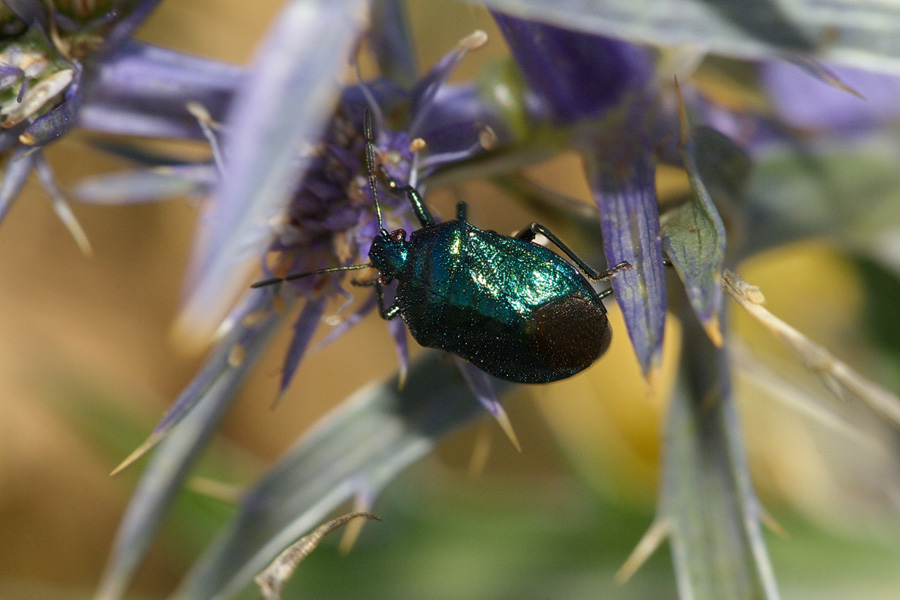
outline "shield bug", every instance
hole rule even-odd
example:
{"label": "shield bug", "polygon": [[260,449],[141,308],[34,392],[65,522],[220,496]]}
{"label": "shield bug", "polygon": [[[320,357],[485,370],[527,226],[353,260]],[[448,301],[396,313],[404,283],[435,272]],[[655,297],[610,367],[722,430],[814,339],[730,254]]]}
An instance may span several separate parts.
{"label": "shield bug", "polygon": [[[371,244],[369,263],[316,270],[255,282],[253,288],[325,273],[368,268],[377,269],[379,276],[374,282],[381,318],[390,319],[400,316],[419,345],[445,350],[464,358],[493,376],[520,383],[546,383],[569,377],[587,368],[608,349],[613,334],[602,301],[612,290],[596,293],[588,281],[608,280],[617,272],[632,266],[623,262],[601,273],[591,268],[546,227],[534,222],[513,237],[478,228],[467,222],[465,202],[457,205],[457,219],[436,224],[415,187],[399,185],[380,167],[378,172],[394,193],[405,193],[421,226],[408,237],[402,228],[389,232],[384,228],[378,196],[371,114],[366,110],[365,124],[367,172],[380,232]],[[573,262],[575,266],[547,248],[532,242],[541,233]],[[397,280],[396,297],[391,306],[385,306],[383,286]]]}

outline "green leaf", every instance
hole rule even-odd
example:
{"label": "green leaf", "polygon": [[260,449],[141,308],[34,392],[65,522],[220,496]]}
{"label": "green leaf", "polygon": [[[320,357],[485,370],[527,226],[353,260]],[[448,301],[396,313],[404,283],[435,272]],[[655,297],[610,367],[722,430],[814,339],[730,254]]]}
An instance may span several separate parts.
{"label": "green leaf", "polygon": [[[745,239],[750,253],[811,236],[831,236],[869,255],[882,259],[890,259],[885,247],[886,236],[900,225],[900,212],[897,208],[900,197],[900,157],[896,150],[896,140],[887,136],[874,135],[860,139],[815,141],[799,145],[778,144],[760,151],[748,181],[744,197],[748,208],[747,230],[754,233]],[[891,263],[900,264],[894,257]]]}
{"label": "green leaf", "polygon": [[679,150],[694,193],[689,200],[661,215],[663,246],[684,283],[686,292],[692,307],[711,339],[720,345],[719,313],[722,302],[722,276],[726,247],[726,232],[709,190],[728,190],[736,187],[737,172],[744,170],[748,159],[728,138],[712,129],[702,127],[697,129]]}
{"label": "green leaf", "polygon": [[685,327],[682,380],[670,404],[665,436],[666,443],[659,519],[666,523],[671,542],[680,597],[701,600],[777,599],[779,595],[759,525],[760,508],[752,487],[730,386],[726,353],[712,345],[693,320],[687,319]]}

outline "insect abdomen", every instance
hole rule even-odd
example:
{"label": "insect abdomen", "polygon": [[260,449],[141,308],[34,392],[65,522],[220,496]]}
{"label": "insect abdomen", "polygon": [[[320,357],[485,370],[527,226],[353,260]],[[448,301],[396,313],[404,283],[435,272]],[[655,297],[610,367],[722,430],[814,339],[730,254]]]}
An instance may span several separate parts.
{"label": "insect abdomen", "polygon": [[[591,365],[610,346],[611,330],[604,310],[598,301],[579,295],[568,295],[543,305],[511,320],[503,320],[485,314],[473,306],[452,306],[436,296],[426,299],[406,298],[406,308],[401,314],[419,345],[447,350],[471,362],[483,370],[499,378],[524,383],[545,383],[569,377]],[[423,292],[421,285],[416,291]]]}
{"label": "insect abdomen", "polygon": [[588,367],[607,350],[611,342],[612,333],[605,311],[598,301],[579,295],[569,295],[541,307],[533,312],[538,331],[532,338],[534,346],[533,351],[542,361],[550,371],[559,375],[545,380],[550,381],[570,376]]}

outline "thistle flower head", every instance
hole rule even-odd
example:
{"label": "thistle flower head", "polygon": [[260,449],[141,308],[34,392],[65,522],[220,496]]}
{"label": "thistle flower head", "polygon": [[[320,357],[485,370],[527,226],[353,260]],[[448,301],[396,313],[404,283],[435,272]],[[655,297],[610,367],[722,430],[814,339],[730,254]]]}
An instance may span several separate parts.
{"label": "thistle flower head", "polygon": [[[579,151],[596,205],[585,227],[611,264],[627,262],[632,268],[613,279],[615,294],[646,380],[654,384],[661,362],[669,296],[663,251],[684,282],[687,298],[672,302],[685,324],[682,345],[682,377],[671,410],[659,524],[673,538],[680,589],[716,589],[721,570],[709,569],[709,540],[725,544],[713,550],[741,567],[729,589],[763,581],[745,595],[776,597],[756,520],[758,506],[749,485],[732,405],[729,357],[720,347],[729,340],[719,331],[726,250],[741,252],[740,237],[730,234],[743,223],[756,238],[808,232],[784,216],[793,199],[783,199],[819,189],[769,159],[770,175],[754,175],[756,190],[744,191],[751,158],[722,134],[705,127],[692,127],[682,96],[653,75],[658,54],[632,43],[665,40],[670,27],[689,40],[722,45],[723,37],[704,24],[726,10],[669,15],[631,14],[629,3],[539,3],[541,15],[519,10],[517,18],[495,13],[520,72],[514,84],[448,86],[443,81],[464,53],[484,43],[484,34],[469,36],[418,80],[397,2],[374,3],[393,17],[380,24],[375,17],[370,40],[383,75],[396,82],[369,82],[343,90],[340,96],[332,84],[366,25],[359,16],[364,6],[356,2],[289,2],[253,68],[237,75],[192,61],[198,75],[178,78],[184,57],[161,57],[157,51],[118,52],[104,67],[105,83],[87,112],[98,126],[136,128],[136,118],[153,134],[196,135],[201,128],[214,147],[215,161],[181,173],[211,198],[207,235],[188,286],[193,288],[184,313],[204,335],[222,320],[236,294],[241,294],[206,365],[173,405],[138,455],[169,434],[156,454],[122,528],[101,598],[118,598],[184,475],[287,311],[281,305],[298,305],[283,366],[280,391],[288,385],[324,315],[329,298],[347,294],[340,273],[298,278],[278,286],[249,290],[240,269],[256,257],[267,275],[304,274],[366,263],[372,242],[386,229],[419,227],[401,187],[411,185],[423,191],[434,172],[481,151],[480,123],[489,123],[503,138],[505,124],[517,139],[491,164],[497,183],[513,188],[523,179],[509,173],[561,149]],[[442,374],[437,361],[413,368],[406,387],[395,380],[372,394],[355,395],[247,495],[237,520],[183,588],[185,597],[206,597],[197,588],[217,589],[224,596],[245,580],[280,540],[298,537],[318,511],[355,497],[358,504],[369,505],[393,474],[431,449],[438,436],[474,417],[477,402],[459,392],[458,373]],[[675,204],[661,203],[657,197],[657,162],[669,162],[685,170],[691,190]],[[511,427],[498,402],[491,400],[493,383],[469,363],[459,364],[473,396],[511,433]],[[157,66],[178,89],[169,95],[147,85],[136,92],[131,68]],[[200,101],[211,116],[184,127],[185,99],[198,99],[187,82],[204,80],[206,95]],[[686,77],[687,100],[729,126],[742,123],[732,111],[693,95]],[[344,332],[377,305],[377,293],[346,317],[325,342]],[[748,205],[748,213],[722,219],[713,200]],[[506,118],[496,128],[488,116],[491,103],[478,93],[493,85],[495,105]],[[405,333],[400,319],[388,321],[405,365]],[[780,82],[771,71],[767,83],[771,94],[795,89],[790,78]],[[362,113],[368,107],[374,115],[374,136],[366,136]],[[790,31],[788,50],[812,50]],[[752,30],[755,23],[736,17],[739,31]],[[732,51],[747,52],[759,44],[733,44]],[[221,129],[211,126],[226,112],[231,116]],[[130,113],[128,100],[141,100],[141,110]],[[545,206],[567,204],[547,194]],[[69,86],[56,95],[68,105]],[[626,23],[605,22],[624,13]],[[728,522],[729,540],[717,527]]]}
{"label": "thistle flower head", "polygon": [[157,4],[159,0],[102,0],[91,2],[21,0],[0,4],[0,150],[8,160],[0,187],[0,221],[20,192],[31,172],[35,169],[55,211],[85,254],[91,253],[87,237],[76,220],[56,182],[51,169],[38,149],[64,136],[77,121],[88,87],[103,59],[112,55]]}
{"label": "thistle flower head", "polygon": [[[138,6],[121,1],[76,2],[60,1],[51,4],[52,11],[42,2],[32,0],[0,6],[0,108],[0,128],[11,129],[23,124],[25,130],[17,137],[22,143],[32,146],[40,146],[61,136],[72,124],[71,114],[78,106],[69,106],[65,120],[59,118],[65,104],[77,105],[80,101],[80,78],[87,64],[102,48],[111,49],[128,35],[120,29],[129,29],[131,16],[139,16]],[[138,4],[147,5],[156,3],[144,2]]]}
{"label": "thistle flower head", "polygon": [[[424,191],[424,180],[437,169],[453,161],[464,160],[483,150],[484,128],[491,119],[486,112],[480,128],[467,119],[467,112],[480,103],[473,88],[445,96],[438,93],[456,60],[442,60],[409,92],[382,80],[345,88],[318,141],[300,148],[295,159],[304,175],[293,188],[286,205],[259,225],[255,220],[240,231],[256,230],[260,225],[268,227],[269,235],[260,257],[265,275],[283,276],[368,262],[371,241],[381,234],[381,228],[410,230],[418,228],[409,199],[395,187],[415,186]],[[240,300],[218,327],[216,347],[207,365],[166,414],[148,441],[124,462],[123,467],[152,447],[202,399],[209,396],[212,383],[224,377],[246,373],[253,360],[232,361],[234,356],[255,356],[283,314],[281,299],[304,302],[293,326],[294,334],[284,360],[280,388],[283,392],[291,381],[311,339],[322,319],[327,298],[348,295],[336,274],[299,278],[284,285],[253,289],[245,289]],[[113,189],[120,191],[147,181],[145,171],[111,181],[96,181],[82,189],[99,196]],[[375,293],[352,314],[342,319],[322,345],[341,335],[377,306]],[[395,342],[403,371],[406,367],[406,331],[400,319],[387,323]],[[197,190],[208,191],[223,183],[207,179],[217,168],[207,163],[198,178],[194,169],[178,169],[181,174],[191,173]],[[382,107],[403,117],[405,123],[418,123],[419,136],[386,127]],[[202,253],[215,261],[217,253],[234,253],[227,237],[211,236]],[[367,155],[369,143],[372,148],[380,221],[371,184]],[[416,155],[427,148],[431,139],[440,150],[421,168]],[[232,212],[247,220],[248,216],[218,198],[217,217]],[[367,108],[374,115],[371,141],[365,136],[364,115]],[[215,150],[219,146],[218,133],[206,128]],[[245,254],[252,245],[243,238],[239,254]],[[172,190],[165,184],[157,188],[161,198]],[[452,148],[461,138],[468,143],[461,149]],[[227,157],[217,156],[216,165],[227,164]],[[442,132],[452,133],[452,143],[443,139]],[[193,298],[206,298],[201,291]],[[188,308],[182,318],[193,314]]]}
{"label": "thistle flower head", "polygon": [[[272,220],[275,236],[267,252],[279,252],[282,257],[278,269],[287,273],[365,262],[371,241],[379,232],[375,209],[375,198],[369,186],[366,162],[366,143],[362,123],[362,110],[348,103],[343,103],[328,126],[321,142],[309,151],[313,156],[309,170],[293,195],[283,215]],[[404,132],[382,129],[376,136],[374,151],[376,165],[395,181],[403,185],[413,179],[413,156],[410,137]],[[379,185],[379,199],[383,217],[390,227],[408,227],[409,204],[403,196],[391,192],[386,185]],[[307,288],[315,282],[299,280],[298,285]]]}

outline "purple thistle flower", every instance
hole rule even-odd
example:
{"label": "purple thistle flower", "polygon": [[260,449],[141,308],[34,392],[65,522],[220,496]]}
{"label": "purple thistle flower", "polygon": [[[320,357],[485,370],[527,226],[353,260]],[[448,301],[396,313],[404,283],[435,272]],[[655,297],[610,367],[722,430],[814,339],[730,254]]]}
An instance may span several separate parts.
{"label": "purple thistle flower", "polygon": [[7,160],[0,197],[0,219],[5,214],[21,190],[34,165],[39,166],[39,179],[52,200],[55,210],[85,253],[91,252],[87,239],[71,212],[53,177],[51,169],[41,155],[40,148],[60,138],[76,124],[85,93],[91,86],[96,67],[115,52],[158,3],[158,0],[143,0],[136,3],[124,0],[110,0],[98,2],[54,2],[51,12],[41,0],[22,0],[0,5],[0,150],[5,153]]}
{"label": "purple thistle flower", "polygon": [[[457,152],[437,153],[421,160],[426,166],[418,169],[417,148],[431,144],[402,130],[394,131],[385,128],[380,105],[390,107],[391,111],[407,115],[410,123],[420,123],[423,130],[448,130],[442,106],[436,103],[436,89],[424,100],[420,90],[439,87],[458,61],[459,48],[429,71],[408,96],[395,87],[376,83],[371,87],[366,83],[346,90],[336,111],[317,144],[302,151],[306,158],[307,170],[282,213],[273,215],[268,222],[273,238],[262,254],[262,267],[265,277],[367,263],[370,243],[379,233],[374,198],[368,183],[365,160],[365,142],[362,125],[364,111],[368,106],[375,114],[375,157],[377,169],[381,169],[401,187],[409,184],[424,190],[428,175],[449,160],[465,160],[483,150],[479,142],[480,127],[468,127],[469,145]],[[271,297],[270,310],[276,311],[275,297],[315,299],[337,295],[346,296],[341,284],[346,275],[332,274],[326,276],[305,278],[276,287],[245,292],[250,295],[261,294]],[[294,326],[295,334],[286,356],[279,391],[283,392],[291,381],[321,315],[321,309],[301,314]],[[404,195],[393,192],[380,182],[378,192],[385,228],[410,231],[416,227],[410,203]],[[177,422],[196,400],[196,395],[187,402],[177,401],[153,434],[158,436]],[[401,320],[388,322],[398,353],[402,372],[406,369],[406,330]],[[372,298],[344,320],[350,326],[377,305]],[[220,327],[218,335],[225,333],[245,316],[239,311],[228,316]],[[279,256],[275,266],[270,268],[265,258],[273,254]],[[364,282],[367,275],[363,273],[351,276]],[[425,133],[441,147],[440,138]],[[429,114],[428,125],[418,115]],[[343,326],[336,333],[347,331]]]}
{"label": "purple thistle flower", "polygon": [[[480,153],[485,124],[492,121],[490,112],[481,107],[481,126],[460,118],[458,110],[476,101],[474,93],[451,94],[453,105],[443,105],[442,84],[472,43],[467,41],[441,61],[407,92],[383,79],[344,90],[317,143],[302,145],[290,167],[304,173],[281,209],[268,209],[265,223],[250,221],[242,206],[229,204],[243,199],[223,192],[230,170],[211,181],[206,178],[217,170],[211,164],[191,167],[196,191],[221,190],[208,216],[211,231],[199,251],[194,276],[199,279],[184,320],[192,320],[191,305],[200,299],[207,319],[215,320],[215,309],[202,301],[213,289],[204,290],[202,281],[231,255],[247,255],[261,239],[269,238],[259,255],[264,274],[289,274],[366,262],[370,243],[379,232],[373,195],[367,180],[363,115],[367,107],[375,115],[375,162],[399,185],[413,184],[423,190],[428,176],[445,165]],[[108,574],[101,586],[101,597],[116,597],[149,541],[153,526],[170,496],[158,489],[172,490],[184,474],[184,466],[205,440],[236,393],[240,382],[289,304],[302,303],[285,359],[280,386],[281,393],[289,384],[322,317],[327,298],[345,296],[341,273],[302,279],[271,288],[247,289],[245,279],[236,279],[245,294],[217,329],[218,342],[204,368],[174,403],[149,438],[117,470],[126,466],[158,443],[182,420],[202,420],[195,438],[186,445],[177,459],[164,445],[154,459],[160,466],[149,469],[125,520]],[[379,183],[379,196],[385,228],[412,230],[414,221],[408,199]],[[110,200],[136,180],[147,182],[148,172],[144,171],[88,182],[80,187],[80,193],[96,200]],[[479,398],[502,423],[506,417],[488,383],[472,379]],[[226,125],[221,138],[226,168],[234,168],[234,147],[241,133]],[[406,366],[406,330],[399,318],[390,323],[403,370]],[[374,299],[362,303],[334,332],[343,332],[376,306]],[[415,124],[424,142],[402,129],[392,130],[386,126],[387,116]],[[440,138],[440,131],[453,132],[454,140],[463,139],[466,145],[458,149]],[[225,226],[249,235],[235,246]],[[433,139],[437,151],[424,159],[420,169],[416,152],[427,153]],[[168,182],[158,181],[155,188],[162,196],[173,189]],[[132,538],[132,528],[141,528],[140,539]],[[218,281],[216,293],[232,284]],[[271,269],[267,257],[278,255]],[[181,428],[171,432],[176,440]]]}
{"label": "purple thistle flower", "polygon": [[612,280],[618,303],[622,307],[629,335],[645,375],[652,377],[660,362],[666,309],[666,302],[659,218],[656,198],[654,149],[664,137],[665,127],[652,70],[651,52],[624,42],[495,13],[496,18],[529,85],[550,107],[558,122],[574,126],[573,143],[584,154],[589,180],[600,211],[604,250],[609,265],[628,262],[635,269],[624,271]]}
{"label": "purple thistle flower", "polygon": [[[851,135],[864,134],[896,117],[900,109],[900,78],[893,76],[845,67],[833,67],[830,77],[841,82],[844,87],[839,87],[817,78],[801,75],[800,67],[794,64],[774,61],[760,64],[760,77],[779,117],[789,126],[805,131],[841,131]],[[814,96],[817,102],[811,103],[806,100]],[[846,86],[855,91],[856,95],[847,92]]]}
{"label": "purple thistle flower", "polygon": [[[206,441],[289,306],[300,305],[282,370],[279,394],[290,384],[331,298],[346,297],[345,279],[366,277],[361,273],[304,278],[274,288],[247,290],[246,264],[255,257],[267,277],[365,263],[371,241],[379,232],[366,166],[361,114],[368,107],[376,116],[375,160],[395,181],[424,189],[433,176],[481,153],[487,123],[511,152],[529,146],[528,128],[551,128],[586,159],[586,172],[599,212],[602,245],[609,263],[628,262],[635,268],[616,277],[613,284],[643,371],[650,379],[659,363],[666,308],[662,255],[664,246],[686,285],[691,306],[706,326],[707,339],[693,340],[716,360],[694,361],[695,377],[707,364],[724,363],[718,332],[726,231],[705,187],[718,183],[703,170],[722,166],[704,155],[724,138],[684,127],[677,138],[674,96],[654,78],[652,52],[618,40],[497,14],[497,18],[529,86],[500,118],[473,85],[446,86],[445,78],[465,53],[483,41],[483,33],[468,37],[418,81],[412,75],[416,63],[400,28],[377,24],[371,37],[383,74],[393,77],[338,90],[330,78],[347,60],[363,26],[359,14],[363,2],[348,0],[331,4],[290,4],[254,67],[248,71],[136,43],[119,43],[92,72],[95,87],[81,95],[76,80],[57,95],[56,109],[10,125],[16,135],[0,138],[22,160],[12,174],[33,166],[47,177],[46,163],[21,151],[20,140],[50,140],[75,121],[109,133],[209,139],[214,161],[204,164],[176,164],[85,183],[78,191],[92,201],[146,201],[189,190],[211,198],[191,275],[184,324],[205,334],[219,323],[217,344],[204,368],[184,391],[145,444],[123,466],[171,433],[148,469],[126,517],[100,596],[120,596],[193,458]],[[339,461],[317,469],[329,483],[302,491],[315,503],[283,517],[264,483],[245,500],[242,525],[254,533],[253,517],[263,512],[284,528],[259,543],[270,546],[291,533],[292,519],[309,519],[326,505],[354,496],[370,504],[388,476],[427,450],[435,435],[471,417],[471,405],[452,418],[438,418],[426,402],[420,421],[398,419],[387,400],[378,420],[354,419],[357,402],[341,415],[381,452],[381,431],[406,435],[378,464]],[[655,187],[656,156],[686,167],[695,201],[661,226]],[[386,228],[414,229],[408,200],[378,184]],[[475,396],[499,422],[508,424],[487,376],[465,363],[460,367]],[[352,326],[377,305],[371,296],[336,326],[326,343]],[[406,371],[406,335],[401,320],[388,323]],[[337,457],[357,452],[356,440],[341,438]],[[397,4],[381,5],[391,25],[398,26]],[[0,213],[17,180],[0,187]],[[245,572],[268,548],[237,564]],[[230,566],[225,560],[214,568],[223,579]],[[2,71],[8,77],[21,77],[19,66]],[[273,486],[293,489],[275,474]],[[373,436],[369,425],[388,423]],[[723,385],[722,402],[728,401],[729,385]],[[729,381],[723,366],[719,381]]]}
{"label": "purple thistle flower", "polygon": [[186,109],[189,102],[201,104],[214,120],[222,121],[234,94],[247,75],[241,67],[148,44],[128,40],[102,61],[96,71],[96,80],[80,111],[79,124],[84,128],[107,134],[176,139],[202,139],[202,133],[197,118]]}
{"label": "purple thistle flower", "polygon": [[514,17],[495,12],[494,16],[530,87],[548,102],[558,119],[569,123],[596,116],[621,104],[624,94],[645,87],[652,74],[651,57],[649,51],[634,45],[606,37],[584,33]]}
{"label": "purple thistle flower", "polygon": [[[275,237],[265,254],[276,252],[280,257],[277,272],[281,275],[366,262],[372,239],[378,235],[378,225],[373,208],[374,200],[365,173],[365,140],[362,134],[360,107],[344,106],[331,121],[320,144],[312,151],[314,155],[306,175],[284,214],[271,220]],[[412,141],[404,131],[394,132],[382,129],[377,136],[376,162],[402,185],[414,180]],[[390,229],[411,230],[411,211],[407,200],[383,187],[379,191],[385,224]],[[341,275],[337,274],[320,278],[309,278],[287,284],[285,292],[291,296],[310,297],[340,294]],[[291,381],[302,354],[298,348],[302,335],[298,335],[292,343],[283,371],[280,392],[284,391]],[[393,332],[400,348],[405,339],[405,328]],[[304,323],[302,318],[294,327],[299,332],[308,330],[314,323]],[[372,302],[363,305],[362,311],[372,310]],[[406,357],[403,351],[399,356],[405,370]],[[266,276],[272,273],[264,266]]]}

